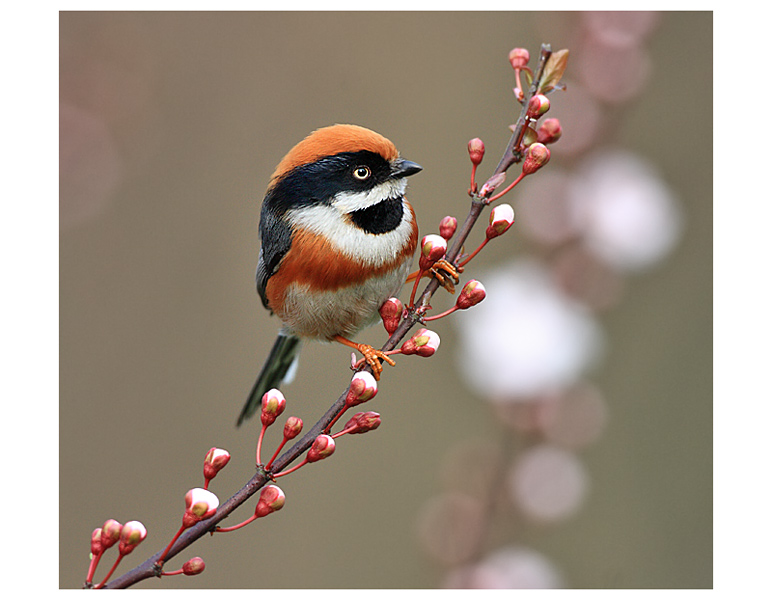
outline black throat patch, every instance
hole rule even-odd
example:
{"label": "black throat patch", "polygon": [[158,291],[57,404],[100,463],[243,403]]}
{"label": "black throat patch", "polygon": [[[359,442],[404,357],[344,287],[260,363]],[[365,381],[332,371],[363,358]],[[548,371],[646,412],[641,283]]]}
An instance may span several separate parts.
{"label": "black throat patch", "polygon": [[368,233],[375,234],[383,234],[392,231],[398,227],[402,220],[404,210],[402,197],[387,199],[369,207],[348,213],[348,215],[356,226]]}

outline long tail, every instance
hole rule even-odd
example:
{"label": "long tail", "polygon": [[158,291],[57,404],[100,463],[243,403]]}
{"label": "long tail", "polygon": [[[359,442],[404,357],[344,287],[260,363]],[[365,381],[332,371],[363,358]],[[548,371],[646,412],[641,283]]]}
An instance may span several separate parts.
{"label": "long tail", "polygon": [[272,388],[276,388],[287,379],[287,375],[298,356],[300,348],[300,339],[293,335],[280,332],[239,416],[236,426],[239,426],[259,409],[263,395]]}

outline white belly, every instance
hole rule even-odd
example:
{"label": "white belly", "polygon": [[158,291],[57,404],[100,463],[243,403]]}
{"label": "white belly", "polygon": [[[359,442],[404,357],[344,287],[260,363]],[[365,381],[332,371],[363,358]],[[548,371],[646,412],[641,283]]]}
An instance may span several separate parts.
{"label": "white belly", "polygon": [[292,285],[286,290],[284,309],[282,319],[286,328],[300,337],[330,339],[337,335],[349,338],[365,327],[374,324],[380,317],[378,310],[388,298],[398,295],[405,282],[412,259],[404,262],[398,269],[360,284],[354,285],[334,291],[309,291],[307,286]]}

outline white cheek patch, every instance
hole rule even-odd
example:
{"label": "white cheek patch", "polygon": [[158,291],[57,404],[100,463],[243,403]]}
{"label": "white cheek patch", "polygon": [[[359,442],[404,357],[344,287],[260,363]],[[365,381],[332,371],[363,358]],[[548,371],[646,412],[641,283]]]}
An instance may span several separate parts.
{"label": "white cheek patch", "polygon": [[406,203],[403,199],[403,213],[401,223],[391,231],[380,234],[369,233],[353,225],[345,213],[351,211],[342,211],[335,206],[323,205],[310,206],[288,212],[289,222],[296,228],[301,228],[322,236],[345,255],[372,267],[377,267],[383,264],[392,262],[399,256],[412,233],[413,215]]}
{"label": "white cheek patch", "polygon": [[386,199],[403,197],[407,184],[406,179],[402,179],[390,180],[376,186],[366,192],[340,192],[332,198],[332,205],[343,213],[348,213],[370,207]]}

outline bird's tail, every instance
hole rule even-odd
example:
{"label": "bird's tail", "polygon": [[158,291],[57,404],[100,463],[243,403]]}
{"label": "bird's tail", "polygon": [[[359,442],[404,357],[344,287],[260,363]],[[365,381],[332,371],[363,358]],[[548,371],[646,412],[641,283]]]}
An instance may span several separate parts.
{"label": "bird's tail", "polygon": [[288,379],[288,373],[297,359],[300,351],[300,339],[292,334],[280,332],[238,418],[237,426],[239,426],[259,409],[263,395],[271,389],[276,388]]}

